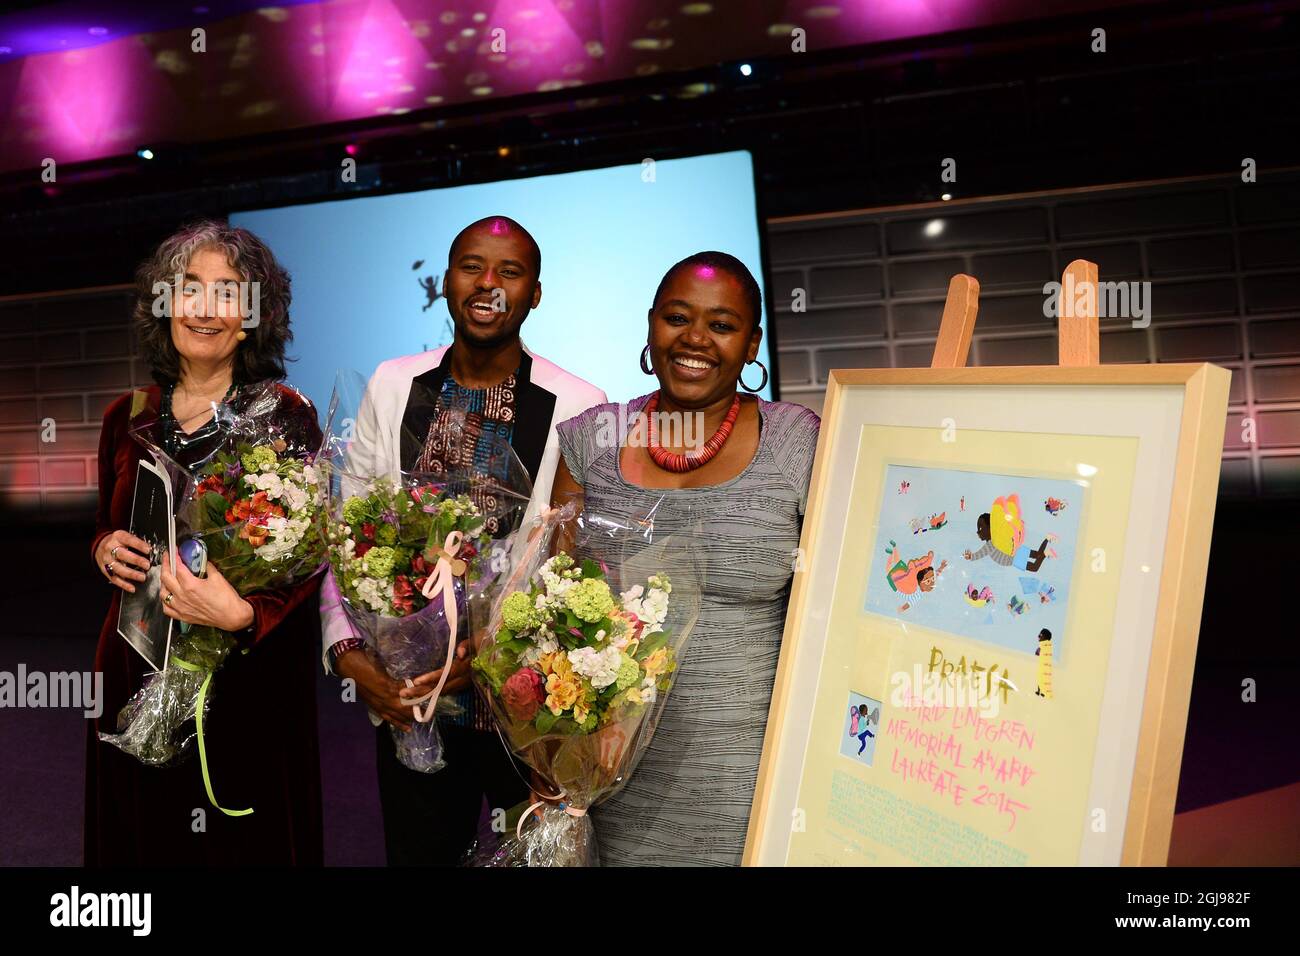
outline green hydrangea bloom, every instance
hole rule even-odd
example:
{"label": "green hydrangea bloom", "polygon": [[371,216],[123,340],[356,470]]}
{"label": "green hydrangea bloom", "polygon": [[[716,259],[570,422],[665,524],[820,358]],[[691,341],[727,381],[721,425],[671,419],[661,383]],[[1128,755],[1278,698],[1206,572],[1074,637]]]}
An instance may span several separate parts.
{"label": "green hydrangea bloom", "polygon": [[369,549],[362,561],[363,568],[367,575],[379,578],[384,578],[391,574],[394,568],[395,554],[394,549],[390,547],[380,546]]}
{"label": "green hydrangea bloom", "polygon": [[616,678],[616,686],[619,691],[623,691],[639,682],[641,678],[641,670],[637,661],[624,653]]}
{"label": "green hydrangea bloom", "polygon": [[277,457],[273,448],[264,445],[250,449],[241,456],[241,462],[246,472],[251,473],[260,473],[265,465],[268,469],[274,468],[277,462]]}
{"label": "green hydrangea bloom", "polygon": [[502,606],[502,620],[506,627],[517,633],[531,630],[536,624],[536,616],[533,604],[526,592],[515,592],[506,598]]}
{"label": "green hydrangea bloom", "polygon": [[390,546],[395,545],[398,539],[397,529],[393,525],[386,523],[382,523],[376,530],[375,539],[381,545]]}
{"label": "green hydrangea bloom", "polygon": [[566,605],[579,619],[591,623],[599,622],[613,611],[615,603],[607,583],[600,578],[588,578],[577,583],[565,596]]}
{"label": "green hydrangea bloom", "polygon": [[552,570],[558,573],[573,566],[573,559],[565,552],[559,552],[553,559]]}
{"label": "green hydrangea bloom", "polygon": [[656,574],[649,578],[648,582],[650,589],[658,589],[662,590],[666,593],[671,593],[672,587],[669,577],[664,574]]}
{"label": "green hydrangea bloom", "polygon": [[593,709],[587,716],[585,720],[579,725],[580,729],[583,733],[592,733],[596,728],[599,721],[599,716]]}
{"label": "green hydrangea bloom", "polygon": [[343,518],[348,524],[353,525],[363,523],[365,517],[366,503],[364,499],[356,496],[352,496],[347,499],[343,507]]}

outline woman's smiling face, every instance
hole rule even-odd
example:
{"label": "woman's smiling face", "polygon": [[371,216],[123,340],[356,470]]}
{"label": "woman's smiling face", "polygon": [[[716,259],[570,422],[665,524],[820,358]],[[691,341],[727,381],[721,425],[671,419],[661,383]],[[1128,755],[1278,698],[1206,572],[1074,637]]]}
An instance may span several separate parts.
{"label": "woman's smiling face", "polygon": [[221,252],[213,248],[200,248],[191,255],[181,288],[172,290],[171,333],[174,346],[184,361],[195,364],[220,365],[229,361],[238,346],[237,336],[241,328],[241,300],[247,301],[247,295],[240,296],[242,277],[227,261]]}
{"label": "woman's smiling face", "polygon": [[651,360],[662,390],[678,405],[701,408],[731,396],[745,363],[756,357],[762,334],[740,282],[727,271],[704,265],[689,265],[678,269],[664,285],[659,298],[649,313]]}

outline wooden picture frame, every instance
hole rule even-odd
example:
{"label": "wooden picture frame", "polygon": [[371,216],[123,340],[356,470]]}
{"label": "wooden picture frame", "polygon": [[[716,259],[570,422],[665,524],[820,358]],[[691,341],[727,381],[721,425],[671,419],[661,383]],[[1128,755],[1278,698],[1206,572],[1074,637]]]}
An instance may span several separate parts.
{"label": "wooden picture frame", "polygon": [[[832,612],[815,602],[814,593],[825,594],[827,574],[839,574],[837,549],[845,519],[844,479],[831,474],[857,460],[836,447],[855,433],[854,401],[867,408],[874,393],[883,401],[890,392],[923,395],[925,390],[958,388],[976,404],[981,396],[1012,393],[1045,402],[1066,396],[1123,394],[1132,396],[1181,394],[1178,428],[1164,523],[1163,551],[1146,674],[1142,697],[1135,757],[1127,788],[1127,808],[1118,858],[1115,835],[1108,837],[1108,862],[1126,865],[1164,865],[1167,859],[1203,598],[1231,373],[1209,364],[841,370],[831,371],[801,541],[802,566],[796,567],[747,836],[744,865],[784,865],[794,838],[790,834],[791,786],[796,816],[801,780],[790,778],[804,770],[815,702],[800,687],[821,672],[815,642],[835,639],[825,634]],[[948,349],[963,363],[970,334]],[[1138,505],[1131,499],[1129,519]]]}

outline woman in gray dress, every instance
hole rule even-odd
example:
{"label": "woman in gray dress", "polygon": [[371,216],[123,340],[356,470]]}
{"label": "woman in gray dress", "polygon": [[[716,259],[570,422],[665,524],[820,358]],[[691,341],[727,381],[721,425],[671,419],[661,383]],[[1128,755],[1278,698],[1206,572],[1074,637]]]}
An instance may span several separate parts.
{"label": "woman in gray dress", "polygon": [[[736,386],[758,392],[767,381],[767,369],[755,361],[761,339],[759,287],[745,266],[729,254],[705,251],[674,265],[662,280],[649,313],[648,343],[640,361],[644,372],[657,376],[659,390],[631,401],[623,417],[617,405],[600,405],[558,426],[561,454],[552,497],[554,505],[581,494],[586,512],[631,522],[651,517],[655,536],[682,531],[695,536],[703,580],[700,616],[653,740],[624,790],[592,811],[602,865],[738,865],[742,855],[819,425],[817,414],[801,406],[739,394]],[[688,450],[685,428],[650,434],[647,414],[693,415],[704,424]],[[763,379],[751,388],[740,379],[748,364],[759,364]],[[607,423],[624,421],[621,435]]]}

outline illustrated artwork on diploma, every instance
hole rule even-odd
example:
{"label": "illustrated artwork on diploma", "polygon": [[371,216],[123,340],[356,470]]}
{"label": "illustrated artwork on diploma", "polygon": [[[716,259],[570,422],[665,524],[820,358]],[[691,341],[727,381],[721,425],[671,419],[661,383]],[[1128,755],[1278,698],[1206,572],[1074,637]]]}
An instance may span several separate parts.
{"label": "illustrated artwork on diploma", "polygon": [[[1031,655],[1039,653],[1039,631],[1049,629],[1058,662],[1065,644],[1071,579],[1075,571],[1079,519],[1083,510],[1084,484],[1065,480],[892,464],[886,467],[885,487],[908,487],[908,495],[882,495],[877,522],[877,540],[884,543],[873,556],[866,587],[864,611]],[[1044,503],[1035,510],[1029,502]]]}
{"label": "illustrated artwork on diploma", "polygon": [[875,750],[875,741],[879,728],[881,708],[881,701],[850,691],[845,711],[845,725],[841,734],[840,753],[857,763],[871,767],[874,758]]}

